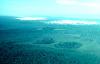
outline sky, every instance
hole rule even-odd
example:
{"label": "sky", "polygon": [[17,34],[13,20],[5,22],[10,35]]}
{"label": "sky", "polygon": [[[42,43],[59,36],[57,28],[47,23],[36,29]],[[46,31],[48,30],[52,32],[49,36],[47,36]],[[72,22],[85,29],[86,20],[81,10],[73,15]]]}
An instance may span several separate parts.
{"label": "sky", "polygon": [[93,19],[98,18],[100,17],[100,0],[0,0],[0,16],[2,15],[13,16],[24,17],[28,16],[26,17],[31,16],[57,16],[66,17],[81,18],[95,18]]}

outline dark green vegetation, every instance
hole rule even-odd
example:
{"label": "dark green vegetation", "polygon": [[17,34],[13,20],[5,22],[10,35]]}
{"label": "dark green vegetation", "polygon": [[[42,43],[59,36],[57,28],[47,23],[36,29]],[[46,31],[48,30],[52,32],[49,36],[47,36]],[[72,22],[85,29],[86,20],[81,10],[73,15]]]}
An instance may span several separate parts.
{"label": "dark green vegetation", "polygon": [[[100,47],[99,49],[100,43],[100,26],[96,25],[48,25],[40,23],[35,21],[36,22],[31,22],[25,21],[25,22],[18,20],[14,20],[14,18],[12,23],[12,19],[9,19],[9,23],[7,18],[6,20],[2,19],[2,21],[0,24],[1,25],[0,28],[0,64],[99,64],[100,62]],[[62,30],[63,29],[65,30]]]}
{"label": "dark green vegetation", "polygon": [[83,45],[81,43],[75,42],[61,42],[57,44],[55,44],[56,49],[57,48],[69,48],[72,49],[70,48],[74,49],[79,48]]}
{"label": "dark green vegetation", "polygon": [[0,46],[0,52],[1,50],[0,55],[0,63],[3,64],[64,64],[64,62],[65,64],[64,59],[60,59],[62,56],[62,54],[55,52],[52,50],[48,48],[49,49],[45,49],[45,47],[41,47],[33,45],[24,45],[26,44],[22,45],[18,45],[12,44],[14,45],[10,45],[7,43],[13,43],[11,42],[2,42],[3,45]]}
{"label": "dark green vegetation", "polygon": [[50,44],[55,43],[54,39],[53,38],[45,37],[37,40],[35,40],[37,41],[32,44]]}
{"label": "dark green vegetation", "polygon": [[[0,46],[0,64],[98,64],[99,62],[99,58],[94,55],[90,54],[87,54],[72,50],[64,50],[56,49],[48,47],[35,45],[25,44],[19,44],[21,45],[17,44],[13,44],[16,42],[2,42]],[[12,44],[9,44],[10,43]]]}

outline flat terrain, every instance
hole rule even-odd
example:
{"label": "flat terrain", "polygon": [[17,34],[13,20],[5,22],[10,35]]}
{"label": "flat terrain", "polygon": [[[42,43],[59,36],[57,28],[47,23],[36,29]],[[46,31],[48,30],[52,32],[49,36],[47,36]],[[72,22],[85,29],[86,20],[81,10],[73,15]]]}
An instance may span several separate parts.
{"label": "flat terrain", "polygon": [[98,25],[68,25],[64,26],[51,26],[47,27],[47,26],[40,28],[36,28],[38,27],[31,29],[14,29],[4,30],[0,30],[0,64],[99,64],[100,62],[100,26]]}

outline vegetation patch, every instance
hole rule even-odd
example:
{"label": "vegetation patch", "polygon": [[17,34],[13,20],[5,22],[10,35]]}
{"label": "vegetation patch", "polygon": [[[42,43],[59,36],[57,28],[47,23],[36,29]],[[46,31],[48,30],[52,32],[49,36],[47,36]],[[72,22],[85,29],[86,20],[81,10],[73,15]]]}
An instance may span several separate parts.
{"label": "vegetation patch", "polygon": [[42,38],[37,40],[36,41],[35,43],[32,44],[50,44],[55,43],[55,40],[53,38],[47,37]]}
{"label": "vegetation patch", "polygon": [[56,48],[74,48],[72,49],[76,48],[74,49],[79,48],[83,45],[81,43],[75,42],[60,42],[62,43],[58,43],[54,45]]}

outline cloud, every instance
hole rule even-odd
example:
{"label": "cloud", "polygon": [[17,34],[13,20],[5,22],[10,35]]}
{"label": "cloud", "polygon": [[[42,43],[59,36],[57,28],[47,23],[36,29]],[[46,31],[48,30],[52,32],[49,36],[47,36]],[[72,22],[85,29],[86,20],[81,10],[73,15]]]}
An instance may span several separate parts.
{"label": "cloud", "polygon": [[68,24],[75,25],[95,25],[100,24],[94,21],[93,21],[89,22],[91,21],[86,21],[74,20],[75,21],[71,20],[61,20],[57,21],[52,21],[47,23],[50,24],[57,24],[64,25]]}
{"label": "cloud", "polygon": [[23,17],[21,18],[17,18],[15,19],[24,20],[47,20],[47,18],[37,17]]}
{"label": "cloud", "polygon": [[95,7],[100,7],[100,1],[96,0],[92,1],[86,0],[88,1],[84,0],[86,1],[74,0],[56,0],[56,3],[60,5],[69,5],[78,6],[82,6]]}
{"label": "cloud", "polygon": [[56,0],[56,3],[62,5],[72,5],[77,3],[77,1],[71,0]]}
{"label": "cloud", "polygon": [[[57,5],[62,7],[64,11],[68,11],[64,13],[67,15],[69,14],[70,16],[72,13],[72,17],[73,15],[77,16],[80,16],[85,17],[83,16],[88,17],[99,17],[100,15],[100,1],[98,0],[56,0],[56,4],[59,4]],[[67,14],[67,12],[68,12],[68,13]]]}

